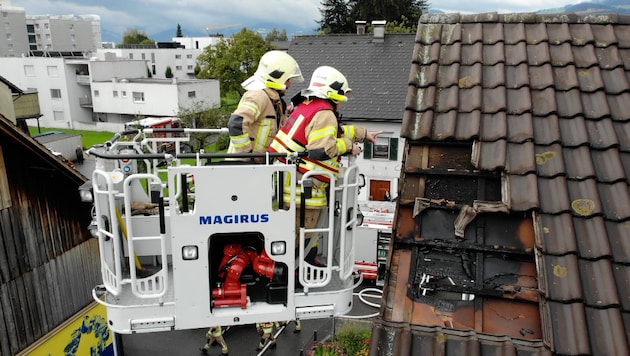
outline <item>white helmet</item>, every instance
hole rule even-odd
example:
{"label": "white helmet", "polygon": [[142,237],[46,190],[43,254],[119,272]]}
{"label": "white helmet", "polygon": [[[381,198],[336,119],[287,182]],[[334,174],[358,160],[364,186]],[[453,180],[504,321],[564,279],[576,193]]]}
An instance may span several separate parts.
{"label": "white helmet", "polygon": [[313,96],[325,99],[329,99],[335,102],[343,102],[348,101],[347,94],[352,91],[349,87],[348,82],[344,75],[335,68],[328,66],[321,66],[314,71],[308,88],[303,91],[302,95],[306,97]]}
{"label": "white helmet", "polygon": [[294,80],[298,82],[303,82],[304,79],[297,63],[293,57],[283,51],[273,50],[264,54],[261,58],[257,69],[253,77],[263,82],[266,87],[278,90],[286,90],[286,86],[285,84],[287,80]]}

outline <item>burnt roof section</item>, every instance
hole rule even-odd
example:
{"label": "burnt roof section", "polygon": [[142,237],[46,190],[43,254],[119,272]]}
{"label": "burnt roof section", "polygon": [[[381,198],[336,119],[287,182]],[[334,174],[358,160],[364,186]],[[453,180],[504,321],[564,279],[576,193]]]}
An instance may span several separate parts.
{"label": "burnt roof section", "polygon": [[[441,354],[500,355],[630,355],[630,16],[557,14],[539,15],[531,13],[511,14],[488,13],[484,14],[424,14],[420,20],[409,78],[401,136],[407,137],[388,278],[385,288],[381,318],[375,322],[370,354],[375,355],[402,354],[427,355]],[[520,335],[511,332],[510,325],[532,316],[516,296],[503,313],[478,294],[472,312],[456,308],[447,319],[458,323],[445,324],[442,319],[431,320],[440,306],[425,299],[408,297],[414,281],[426,287],[426,264],[419,263],[418,253],[429,261],[427,251],[439,243],[448,244],[452,231],[445,232],[438,219],[449,222],[469,211],[468,221],[478,221],[477,209],[436,196],[435,192],[453,172],[470,180],[500,179],[500,202],[509,212],[508,218],[522,217],[521,231],[515,233],[523,243],[512,255],[505,249],[504,259],[520,259],[521,276],[528,276],[526,270],[532,268],[537,280],[537,293],[528,295],[539,313],[540,332],[523,328]],[[486,220],[486,226],[474,225],[483,237],[481,259],[485,264],[492,249],[491,228],[503,222]],[[455,156],[444,147],[467,147],[469,152],[436,173],[441,158]],[[442,209],[430,216],[421,209],[438,205],[457,206],[450,221]],[[496,321],[492,312],[502,315],[503,326],[487,327],[488,320]],[[463,200],[476,200],[485,189],[476,181],[476,192]],[[529,228],[534,234],[533,250],[525,240]],[[473,283],[459,292],[475,292]],[[501,239],[511,231],[506,230],[495,235]],[[508,303],[504,293],[497,302]]]}
{"label": "burnt roof section", "polygon": [[404,101],[409,73],[409,64],[412,58],[416,37],[412,34],[385,34],[385,38],[375,42],[374,35],[342,34],[344,35],[308,36],[297,36],[290,42],[288,52],[298,62],[306,83],[295,84],[286,94],[289,99],[300,90],[308,86],[312,73],[317,67],[325,65],[338,69],[347,79],[352,92],[348,101],[344,103],[341,111],[345,119],[401,122],[405,105]]}

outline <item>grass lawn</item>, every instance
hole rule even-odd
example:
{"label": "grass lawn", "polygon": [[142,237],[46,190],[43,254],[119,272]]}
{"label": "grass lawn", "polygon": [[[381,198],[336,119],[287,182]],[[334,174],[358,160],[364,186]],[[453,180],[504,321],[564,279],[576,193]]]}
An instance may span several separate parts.
{"label": "grass lawn", "polygon": [[[61,132],[69,134],[77,134],[82,136],[82,146],[85,148],[89,148],[96,144],[101,144],[109,140],[114,136],[114,132],[96,131],[73,130],[71,129],[47,128],[40,128],[41,133],[49,132],[53,131],[57,132]],[[39,133],[37,127],[29,127],[30,134],[35,135]]]}

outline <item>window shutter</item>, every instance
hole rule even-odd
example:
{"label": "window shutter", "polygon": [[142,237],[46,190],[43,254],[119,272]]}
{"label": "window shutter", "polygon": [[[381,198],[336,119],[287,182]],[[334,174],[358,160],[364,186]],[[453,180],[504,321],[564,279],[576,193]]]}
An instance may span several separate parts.
{"label": "window shutter", "polygon": [[397,160],[398,150],[398,138],[392,137],[390,137],[390,139],[389,146],[390,144],[389,151],[389,160],[393,160],[393,161]]}
{"label": "window shutter", "polygon": [[363,157],[365,159],[371,159],[372,157],[372,143],[371,143],[367,141],[364,142]]}

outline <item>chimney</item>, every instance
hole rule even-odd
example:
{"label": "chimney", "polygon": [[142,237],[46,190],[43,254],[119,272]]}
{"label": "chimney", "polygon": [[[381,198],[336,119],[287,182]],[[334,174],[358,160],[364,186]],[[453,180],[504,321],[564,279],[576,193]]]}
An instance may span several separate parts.
{"label": "chimney", "polygon": [[355,20],[356,30],[358,35],[364,35],[365,33],[366,25],[366,21],[358,20],[356,22]]}
{"label": "chimney", "polygon": [[372,23],[374,33],[374,37],[373,42],[384,42],[385,28],[386,21],[384,20],[373,20]]}

